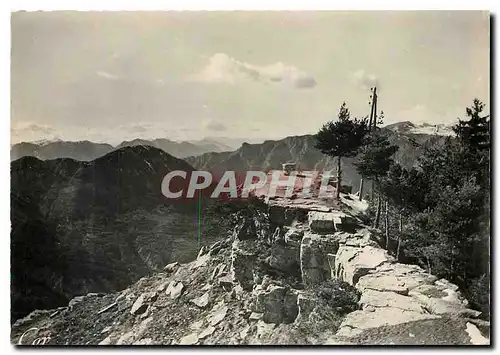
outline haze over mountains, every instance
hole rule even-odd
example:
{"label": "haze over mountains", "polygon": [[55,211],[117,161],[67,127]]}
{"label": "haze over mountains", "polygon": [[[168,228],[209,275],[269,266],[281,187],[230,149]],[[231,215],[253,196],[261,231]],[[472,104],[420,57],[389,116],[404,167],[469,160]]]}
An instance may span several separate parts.
{"label": "haze over mountains", "polygon": [[198,155],[207,152],[217,152],[233,150],[237,148],[233,145],[223,143],[223,140],[219,141],[207,138],[199,141],[186,141],[178,142],[167,139],[160,139],[148,140],[139,138],[129,141],[124,141],[116,146],[105,143],[98,143],[87,141],[65,141],[61,140],[36,142],[23,142],[15,144],[11,147],[11,161],[18,159],[24,156],[33,156],[43,160],[62,158],[70,158],[83,161],[89,161],[104,155],[116,149],[128,146],[146,145],[158,148],[176,157],[181,158],[193,155]]}
{"label": "haze over mountains", "polygon": [[[62,158],[70,158],[82,161],[90,161],[122,147],[144,145],[158,148],[169,154],[179,158],[184,158],[202,155],[206,153],[216,153],[237,151],[244,143],[251,144],[264,144],[269,147],[270,142],[277,142],[282,140],[249,139],[222,137],[210,137],[199,140],[183,141],[179,142],[164,138],[150,139],[137,138],[132,140],[124,141],[117,145],[99,142],[83,141],[43,140],[32,142],[22,142],[11,145],[11,161],[27,156],[33,156],[43,160]],[[438,135],[452,135],[451,127],[445,125],[415,124],[408,121],[386,125],[385,128],[396,133]],[[288,140],[293,137],[288,137],[283,139]]]}

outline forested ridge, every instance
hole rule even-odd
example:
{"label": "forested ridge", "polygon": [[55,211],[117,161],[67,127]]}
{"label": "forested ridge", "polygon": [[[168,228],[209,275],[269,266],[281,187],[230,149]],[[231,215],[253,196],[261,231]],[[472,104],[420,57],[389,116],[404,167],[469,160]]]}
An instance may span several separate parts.
{"label": "forested ridge", "polygon": [[[371,201],[368,215],[369,223],[382,231],[382,243],[401,262],[418,264],[434,275],[445,278],[457,284],[474,307],[482,311],[485,317],[489,317],[490,259],[490,120],[482,102],[475,98],[472,105],[465,110],[465,118],[460,120],[453,128],[455,135],[446,138],[443,145],[426,146],[414,167],[408,168],[401,165],[394,159],[399,146],[391,144],[385,132],[379,128],[368,125],[366,120],[351,119],[345,104],[341,107],[338,121],[326,123],[316,136],[317,146],[324,153],[337,158],[339,162],[338,177],[342,177],[341,156],[355,156],[355,165],[359,174],[373,186],[372,192],[363,197]],[[353,131],[353,136],[359,136],[359,131],[365,132],[363,139],[341,139],[337,132]]]}

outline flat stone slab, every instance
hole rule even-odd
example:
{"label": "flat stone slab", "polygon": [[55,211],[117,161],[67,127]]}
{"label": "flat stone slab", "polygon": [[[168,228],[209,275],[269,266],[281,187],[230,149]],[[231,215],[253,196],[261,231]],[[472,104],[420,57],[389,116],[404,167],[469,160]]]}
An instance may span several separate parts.
{"label": "flat stone slab", "polygon": [[348,336],[340,336],[339,333],[327,340],[326,344],[338,344],[369,345],[367,346],[378,345],[444,345],[485,345],[489,344],[489,339],[472,327],[470,327],[464,319],[443,317],[443,318],[428,319],[413,321],[406,323],[394,325],[390,325],[374,328],[352,331],[349,337],[349,330],[346,328],[345,334]]}
{"label": "flat stone slab", "polygon": [[323,212],[309,211],[308,216],[309,226],[313,232],[320,233],[324,232],[331,233],[335,232],[335,224],[341,223],[341,221],[337,214],[332,212]]}
{"label": "flat stone slab", "polygon": [[363,291],[368,289],[380,291],[396,292],[397,294],[408,295],[409,291],[421,285],[428,284],[432,284],[436,279],[436,277],[425,272],[424,270],[417,266],[397,263],[392,264],[386,263],[369,272],[367,275],[360,277],[356,287],[358,290]]}
{"label": "flat stone slab", "polygon": [[394,292],[383,292],[372,290],[365,290],[362,294],[361,298],[359,302],[363,309],[367,307],[388,307],[397,308],[403,310],[413,311],[419,313],[426,313],[420,302],[411,297],[401,295]]}
{"label": "flat stone slab", "polygon": [[437,285],[422,285],[410,291],[409,295],[419,302],[432,314],[445,315],[452,315],[462,317],[468,317],[475,318],[480,316],[481,312],[467,308],[468,302],[456,290],[448,288],[445,286],[439,284]]}
{"label": "flat stone slab", "polygon": [[362,276],[367,275],[370,271],[387,262],[394,262],[394,259],[385,250],[370,246],[366,246],[362,248],[355,247],[351,247],[343,245],[339,247],[335,260],[335,273],[338,278],[352,285],[356,285],[358,281]]}
{"label": "flat stone slab", "polygon": [[[346,327],[362,330],[367,329],[390,325],[395,325],[419,320],[440,318],[436,315],[425,314],[418,312],[390,307],[380,307],[373,310],[360,310],[349,313],[341,324],[339,331]],[[347,334],[345,329],[340,333],[344,336]]]}

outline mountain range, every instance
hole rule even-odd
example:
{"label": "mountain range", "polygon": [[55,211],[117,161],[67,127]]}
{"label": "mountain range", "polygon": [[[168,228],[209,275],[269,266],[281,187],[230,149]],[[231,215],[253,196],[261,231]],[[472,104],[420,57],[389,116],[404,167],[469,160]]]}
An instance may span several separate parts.
{"label": "mountain range", "polygon": [[161,181],[166,174],[173,170],[193,171],[193,166],[154,147],[144,146],[120,148],[90,162],[84,162],[66,158],[42,161],[34,157],[24,157],[11,163],[11,263],[12,285],[12,317],[15,319],[35,309],[49,308],[66,304],[72,297],[90,292],[107,292],[122,288],[144,276],[159,270],[166,264],[172,261],[192,260],[201,246],[213,242],[225,234],[227,230],[227,219],[216,211],[220,206],[208,200],[187,202],[180,204],[167,203],[161,193]]}
{"label": "mountain range", "polygon": [[124,141],[115,146],[105,143],[97,143],[89,141],[75,141],[77,142],[57,140],[55,141],[31,142],[23,142],[15,144],[11,147],[11,161],[18,159],[25,156],[31,156],[36,157],[42,160],[47,160],[61,158],[70,158],[82,161],[90,161],[100,157],[116,149],[124,147],[142,145],[156,147],[178,158],[202,154],[206,152],[214,152],[231,151],[238,147],[224,143],[222,139],[220,141],[208,138],[198,141],[186,141],[178,142],[167,139],[156,139],[152,140],[140,139],[136,139],[129,141]]}
{"label": "mountain range", "polygon": [[[178,158],[184,158],[198,156],[208,153],[224,153],[237,151],[241,148],[248,149],[248,146],[259,146],[263,144],[264,151],[275,142],[280,142],[284,140],[271,140],[230,137],[210,137],[205,139],[178,142],[164,138],[146,139],[137,138],[129,141],[124,141],[115,146],[107,143],[99,143],[88,141],[67,141],[59,140],[51,141],[21,142],[11,146],[11,161],[27,156],[33,156],[43,160],[62,158],[70,158],[83,161],[90,161],[121,147],[142,145],[155,147]],[[415,135],[448,136],[454,134],[449,126],[443,124],[431,125],[426,123],[420,124],[405,121],[388,125],[384,127],[387,131],[405,135]],[[288,142],[293,145],[293,137],[287,137]]]}
{"label": "mountain range", "polygon": [[[295,162],[300,170],[333,170],[335,161],[315,149],[312,134],[265,141],[260,144],[243,143],[237,150],[222,152],[211,152],[189,157],[183,160],[165,152],[170,141],[166,140],[123,142],[121,147],[87,142],[55,142],[43,145],[46,161],[32,156],[25,156],[11,162],[11,231],[12,319],[16,319],[35,309],[53,308],[66,304],[72,297],[92,292],[108,292],[121,289],[143,277],[159,270],[166,264],[173,261],[186,262],[195,258],[200,247],[224,238],[230,230],[228,210],[236,207],[207,199],[180,204],[168,203],[161,194],[161,181],[168,172],[175,170],[208,170],[212,172],[281,169],[281,163]],[[425,147],[444,142],[444,136],[413,133],[406,123],[385,128],[392,142],[400,147],[394,158],[405,166],[413,166]],[[352,159],[345,159],[343,165],[343,181],[357,191],[360,177],[356,172]],[[212,149],[224,149],[219,144],[212,144]],[[30,143],[20,143],[21,148]],[[91,159],[95,154],[101,157]]]}
{"label": "mountain range", "polygon": [[[205,153],[201,155],[188,157],[185,160],[198,170],[205,170],[220,173],[227,170],[232,170],[242,173],[249,170],[261,170],[265,171],[282,168],[282,163],[295,162],[298,170],[330,171],[336,169],[336,158],[326,156],[314,148],[315,140],[314,135],[291,136],[280,140],[269,140],[259,144],[251,144],[245,143],[237,150],[230,152],[217,152]],[[444,142],[445,135],[432,134],[412,133],[413,127],[408,127],[406,123],[399,123],[382,128],[389,137],[390,142],[400,147],[393,158],[398,162],[408,168],[413,166],[426,147]],[[361,177],[357,173],[353,158],[342,158],[343,183],[354,187],[353,192],[357,189]]]}

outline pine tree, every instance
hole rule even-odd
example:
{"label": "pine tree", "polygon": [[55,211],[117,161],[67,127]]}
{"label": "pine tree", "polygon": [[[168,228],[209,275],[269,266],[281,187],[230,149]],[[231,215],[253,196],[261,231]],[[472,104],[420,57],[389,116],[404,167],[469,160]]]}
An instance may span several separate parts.
{"label": "pine tree", "polygon": [[467,120],[462,120],[453,128],[457,136],[448,138],[443,146],[428,148],[419,160],[419,168],[414,172],[410,171],[404,179],[406,188],[405,198],[398,201],[396,197],[399,193],[397,179],[388,179],[384,192],[395,203],[412,212],[405,221],[405,242],[402,248],[405,256],[416,260],[438,277],[444,277],[460,286],[473,306],[489,313],[489,289],[490,199],[489,165],[490,157],[490,128],[489,115],[483,114],[484,106],[479,100],[475,99],[472,106],[466,109]]}
{"label": "pine tree", "polygon": [[484,150],[490,148],[490,130],[489,115],[482,115],[485,105],[476,98],[473,102],[472,106],[466,108],[466,114],[469,120],[459,120],[459,122],[453,129],[461,143],[470,149],[477,150]]}
{"label": "pine tree", "polygon": [[349,110],[344,102],[340,108],[337,121],[331,121],[322,126],[318,133],[315,135],[316,143],[315,147],[324,154],[333,157],[337,157],[337,177],[336,198],[338,199],[340,195],[342,169],[340,160],[344,157],[351,157],[356,155],[363,142],[363,139],[367,131],[367,123],[366,119],[351,119]]}
{"label": "pine tree", "polygon": [[380,187],[382,193],[392,205],[396,208],[398,224],[398,234],[396,254],[397,259],[399,256],[403,234],[404,219],[409,213],[421,210],[423,205],[423,199],[427,186],[421,174],[418,170],[414,169],[409,170],[394,162],[391,166],[385,177],[381,180]]}
{"label": "pine tree", "polygon": [[[397,145],[392,145],[386,136],[378,131],[376,131],[367,136],[355,163],[358,173],[364,178],[369,178],[373,180],[377,189],[379,189],[380,180],[388,171],[393,162],[392,158],[391,158],[398,149]],[[380,219],[381,205],[381,195],[379,190],[378,197],[377,210],[374,226],[378,228]]]}

